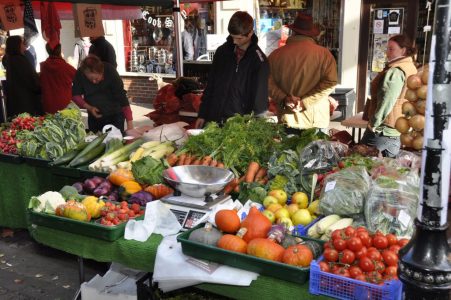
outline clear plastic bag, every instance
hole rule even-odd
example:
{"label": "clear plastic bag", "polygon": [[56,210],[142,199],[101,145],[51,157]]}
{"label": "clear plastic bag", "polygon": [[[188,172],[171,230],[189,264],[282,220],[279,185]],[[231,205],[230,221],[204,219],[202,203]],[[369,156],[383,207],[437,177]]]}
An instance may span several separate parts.
{"label": "clear plastic bag", "polygon": [[420,169],[421,167],[421,156],[418,155],[412,152],[404,150],[400,150],[397,156],[396,155],[396,160],[400,162],[401,165],[405,167],[409,167],[413,169]]}
{"label": "clear plastic bag", "polygon": [[342,143],[335,141],[316,140],[310,143],[305,147],[301,154],[300,158],[300,165],[304,168],[310,170],[330,169],[335,166],[336,166],[341,157],[345,156],[348,150],[348,146]]}
{"label": "clear plastic bag", "polygon": [[413,233],[413,223],[416,216],[419,199],[419,191],[420,181],[417,170],[406,168],[396,168],[392,166],[385,166],[384,172],[379,171],[373,175],[373,182],[365,202],[365,219],[367,226],[370,231],[374,231],[379,230],[386,234],[393,233],[399,236],[411,236]]}
{"label": "clear plastic bag", "polygon": [[321,191],[320,202],[320,206],[319,206],[321,214],[329,215],[330,214],[337,214],[341,216],[352,216],[364,213],[363,212],[364,204],[365,199],[370,188],[371,179],[367,172],[365,167],[361,166],[355,166],[340,170],[339,172],[328,175],[325,179],[324,185]]}

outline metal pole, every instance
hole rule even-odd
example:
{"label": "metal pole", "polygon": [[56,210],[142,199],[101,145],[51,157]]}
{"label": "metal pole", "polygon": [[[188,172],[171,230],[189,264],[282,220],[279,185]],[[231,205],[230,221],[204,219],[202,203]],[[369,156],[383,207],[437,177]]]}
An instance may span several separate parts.
{"label": "metal pole", "polygon": [[450,31],[451,11],[450,0],[437,0],[435,9],[434,32],[432,38],[429,68],[429,81],[426,109],[426,126],[424,130],[424,144],[421,175],[421,190],[418,216],[415,222],[416,230],[411,242],[400,251],[401,258],[399,264],[399,277],[405,286],[405,299],[450,299],[451,281],[451,252],[447,240],[446,231],[448,227],[447,219],[451,151],[451,72],[451,58]]}
{"label": "metal pole", "polygon": [[181,28],[181,23],[180,4],[180,0],[175,0],[174,3],[173,12],[174,24],[176,52],[176,77],[178,78],[183,76],[183,53],[182,49]]}

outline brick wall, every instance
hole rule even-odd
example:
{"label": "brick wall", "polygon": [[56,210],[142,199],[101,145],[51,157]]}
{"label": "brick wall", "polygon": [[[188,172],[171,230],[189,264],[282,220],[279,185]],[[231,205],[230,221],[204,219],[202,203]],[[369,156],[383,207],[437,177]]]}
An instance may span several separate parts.
{"label": "brick wall", "polygon": [[144,103],[152,103],[154,98],[157,94],[158,88],[156,80],[149,80],[149,77],[131,76],[126,76],[121,76],[124,83],[124,88],[127,92],[128,97],[131,102]]}

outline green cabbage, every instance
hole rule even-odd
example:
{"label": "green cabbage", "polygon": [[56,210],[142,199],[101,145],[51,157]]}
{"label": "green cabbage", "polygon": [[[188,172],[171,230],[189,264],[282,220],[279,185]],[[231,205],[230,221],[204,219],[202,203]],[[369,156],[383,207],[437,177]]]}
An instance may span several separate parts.
{"label": "green cabbage", "polygon": [[162,174],[165,168],[161,160],[158,160],[148,156],[132,163],[132,167],[131,169],[134,177],[139,183],[143,184],[147,184],[151,185],[161,183],[163,182]]}

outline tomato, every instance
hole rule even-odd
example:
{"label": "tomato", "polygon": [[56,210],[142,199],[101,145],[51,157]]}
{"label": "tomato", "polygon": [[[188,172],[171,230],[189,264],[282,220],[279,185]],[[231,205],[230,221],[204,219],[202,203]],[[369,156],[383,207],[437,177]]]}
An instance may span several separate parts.
{"label": "tomato", "polygon": [[368,250],[366,256],[373,261],[378,261],[382,260],[382,257],[379,251],[377,250]]}
{"label": "tomato", "polygon": [[344,240],[340,238],[335,238],[332,243],[334,248],[338,251],[342,251],[346,249],[347,247],[347,242]]}
{"label": "tomato", "polygon": [[362,243],[365,247],[371,247],[372,245],[372,239],[367,232],[364,232],[360,231],[362,232],[357,232],[356,236],[361,239]]}
{"label": "tomato", "polygon": [[354,279],[359,280],[365,282],[367,282],[367,278],[363,273],[361,274],[356,276]]}
{"label": "tomato", "polygon": [[400,246],[396,244],[397,245],[391,245],[389,248],[389,250],[393,252],[398,255],[399,251],[401,248]]}
{"label": "tomato", "polygon": [[324,261],[320,261],[322,262],[319,262],[319,266],[321,271],[326,272],[330,272],[330,267],[328,263]]}
{"label": "tomato", "polygon": [[361,267],[355,266],[351,266],[349,269],[350,276],[353,278],[355,278],[359,275],[362,275],[363,273],[361,269],[359,268]]}
{"label": "tomato", "polygon": [[341,229],[337,229],[333,231],[331,235],[332,240],[334,240],[338,238],[342,238],[343,236],[343,230]]}
{"label": "tomato", "polygon": [[328,248],[331,248],[331,243],[329,242],[325,242],[323,248],[324,250]]}
{"label": "tomato", "polygon": [[345,267],[341,267],[337,269],[334,273],[334,274],[349,278],[350,277],[350,273]]}
{"label": "tomato", "polygon": [[387,234],[386,237],[388,241],[389,246],[393,245],[397,245],[398,241],[397,237],[396,236],[396,235],[389,233],[391,234]]}
{"label": "tomato", "polygon": [[385,271],[386,267],[384,263],[385,262],[383,262],[379,260],[374,262],[375,266],[375,270],[382,274]]}
{"label": "tomato", "polygon": [[402,239],[401,238],[398,242],[398,244],[402,249],[409,241],[409,239],[404,239],[406,238]]}
{"label": "tomato", "polygon": [[363,246],[361,239],[357,237],[352,237],[346,241],[347,248],[352,251],[357,252],[361,250]]}
{"label": "tomato", "polygon": [[386,267],[384,274],[388,275],[397,276],[397,266],[390,266]]}
{"label": "tomato", "polygon": [[367,274],[368,276],[368,282],[369,282],[377,284],[381,282],[382,280],[382,276],[379,272],[375,271],[372,271]]}
{"label": "tomato", "polygon": [[383,281],[398,280],[398,276],[396,275],[391,275],[387,274],[383,276]]}
{"label": "tomato", "polygon": [[385,249],[387,248],[389,244],[388,245],[388,240],[385,236],[381,235],[376,235],[373,239],[373,245],[378,249]]}
{"label": "tomato", "polygon": [[369,272],[374,270],[375,268],[375,266],[371,259],[368,259],[370,258],[364,256],[364,257],[361,258],[358,265],[360,265],[359,266],[363,272]]}
{"label": "tomato", "polygon": [[364,256],[366,256],[367,252],[367,249],[364,245],[359,251],[355,252],[355,255],[357,259],[359,259]]}
{"label": "tomato", "polygon": [[351,237],[355,236],[356,232],[356,230],[351,226],[349,226],[345,228],[344,233],[347,237]]}
{"label": "tomato", "polygon": [[355,260],[355,253],[348,249],[345,249],[340,255],[340,262],[346,264],[352,264]]}
{"label": "tomato", "polygon": [[368,233],[367,228],[363,227],[364,226],[360,226],[356,228],[356,232],[364,232]]}
{"label": "tomato", "polygon": [[389,266],[397,266],[398,262],[398,257],[394,252],[389,250],[386,250],[382,252],[382,256],[384,260],[385,263]]}
{"label": "tomato", "polygon": [[336,262],[338,259],[338,252],[334,249],[329,248],[324,251],[324,258],[329,262]]}

